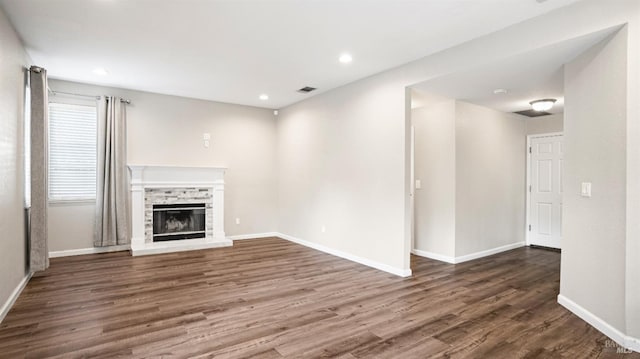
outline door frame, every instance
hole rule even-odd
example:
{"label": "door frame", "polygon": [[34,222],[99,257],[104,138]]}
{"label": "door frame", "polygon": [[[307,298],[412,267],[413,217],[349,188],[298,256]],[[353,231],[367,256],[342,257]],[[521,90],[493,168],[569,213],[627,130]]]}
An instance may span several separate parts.
{"label": "door frame", "polygon": [[530,209],[531,197],[531,152],[531,143],[532,139],[539,138],[553,137],[564,136],[564,132],[554,132],[550,133],[545,133],[529,135],[526,136],[526,185],[525,189],[526,193],[525,210],[526,217],[525,226],[525,242],[526,246],[531,246],[530,237],[530,232],[529,227],[531,224],[531,219],[530,217],[531,213]]}
{"label": "door frame", "polygon": [[415,126],[411,123],[410,136],[410,184],[409,188],[410,194],[410,230],[411,242],[410,253],[413,253],[414,249],[416,248],[415,243],[415,177]]}

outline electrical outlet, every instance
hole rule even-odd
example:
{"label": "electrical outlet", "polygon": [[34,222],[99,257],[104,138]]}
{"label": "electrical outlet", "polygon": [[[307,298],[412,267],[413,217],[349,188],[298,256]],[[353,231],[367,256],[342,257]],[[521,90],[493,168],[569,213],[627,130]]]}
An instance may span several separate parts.
{"label": "electrical outlet", "polygon": [[240,218],[235,218],[235,222],[237,226],[238,225],[240,224]]}
{"label": "electrical outlet", "polygon": [[210,140],[211,138],[211,137],[210,133],[203,133],[203,140]]}
{"label": "electrical outlet", "polygon": [[324,233],[326,232],[326,227],[323,225],[321,228],[321,232]]}

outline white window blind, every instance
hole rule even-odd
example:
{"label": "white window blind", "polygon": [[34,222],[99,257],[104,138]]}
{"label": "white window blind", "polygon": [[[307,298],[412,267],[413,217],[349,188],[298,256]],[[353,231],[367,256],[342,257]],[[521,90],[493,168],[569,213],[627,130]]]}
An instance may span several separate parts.
{"label": "white window blind", "polygon": [[77,200],[96,199],[97,114],[96,106],[76,105],[57,103],[49,103],[49,199],[54,201]]}

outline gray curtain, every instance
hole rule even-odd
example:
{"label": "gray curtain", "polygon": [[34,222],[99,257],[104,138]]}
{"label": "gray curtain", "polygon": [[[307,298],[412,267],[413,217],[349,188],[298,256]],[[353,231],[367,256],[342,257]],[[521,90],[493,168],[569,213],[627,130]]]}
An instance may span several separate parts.
{"label": "gray curtain", "polygon": [[94,241],[96,247],[122,245],[130,243],[129,226],[130,217],[129,212],[129,191],[128,170],[126,164],[126,105],[120,98],[107,96],[100,99],[98,109],[98,137],[96,227]]}
{"label": "gray curtain", "polygon": [[29,230],[29,251],[30,271],[33,272],[45,270],[49,265],[47,233],[48,191],[48,91],[46,70],[36,66],[32,66],[29,71],[30,79],[31,114],[30,133],[31,154],[30,163],[31,172],[30,176],[31,186],[31,204]]}

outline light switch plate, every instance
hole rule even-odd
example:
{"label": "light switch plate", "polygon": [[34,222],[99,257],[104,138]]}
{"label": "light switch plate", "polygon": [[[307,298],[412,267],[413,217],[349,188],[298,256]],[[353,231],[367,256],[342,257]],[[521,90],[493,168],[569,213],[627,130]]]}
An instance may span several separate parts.
{"label": "light switch plate", "polygon": [[591,187],[592,183],[588,182],[583,182],[581,185],[581,196],[586,197],[591,197]]}
{"label": "light switch plate", "polygon": [[415,180],[415,189],[421,189],[421,180]]}

